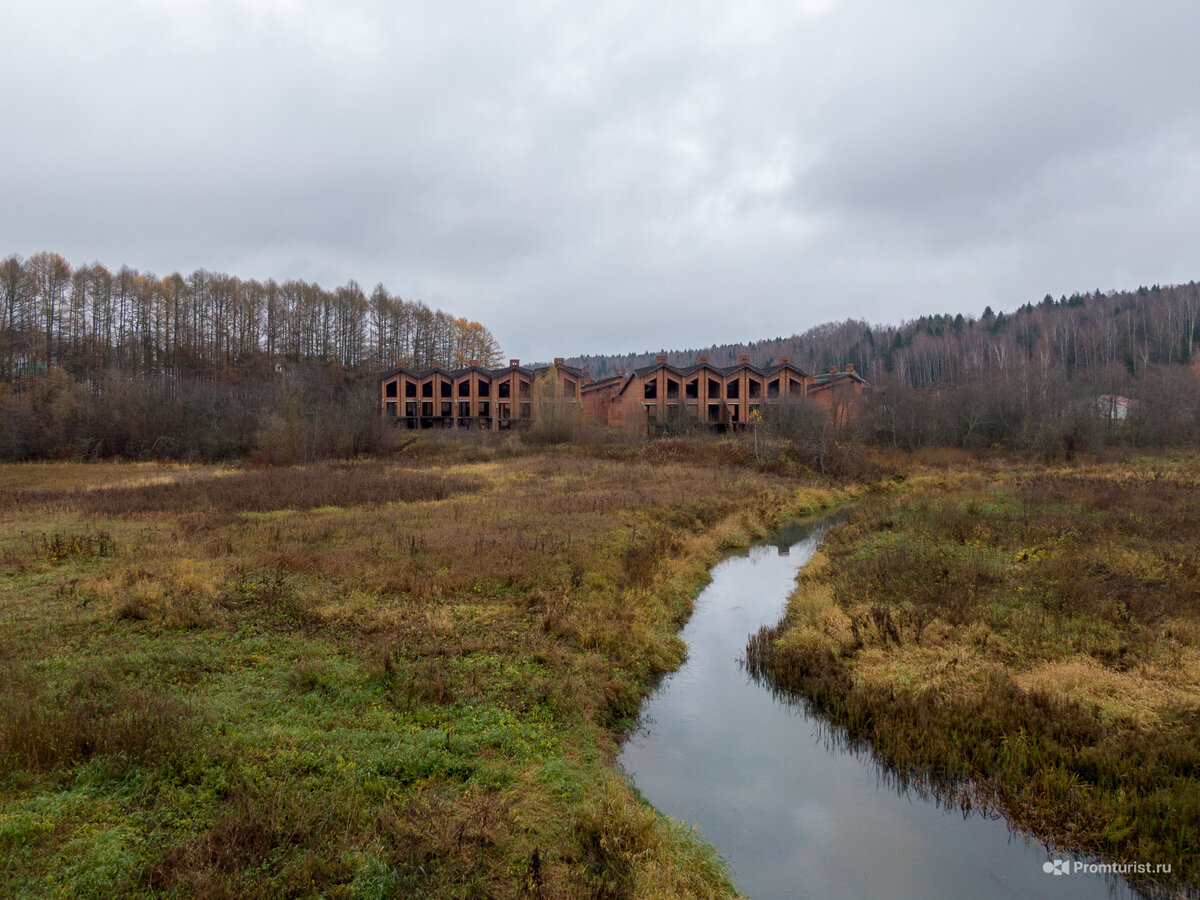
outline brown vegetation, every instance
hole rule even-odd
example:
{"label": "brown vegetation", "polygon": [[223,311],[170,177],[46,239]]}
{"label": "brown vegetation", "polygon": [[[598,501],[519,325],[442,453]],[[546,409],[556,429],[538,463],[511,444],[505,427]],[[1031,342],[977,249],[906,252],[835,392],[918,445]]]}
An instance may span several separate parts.
{"label": "brown vegetation", "polygon": [[641,804],[610,767],[618,738],[656,677],[679,662],[684,648],[675,634],[708,567],[721,553],[789,510],[816,506],[842,495],[733,465],[719,473],[694,462],[598,458],[573,452],[528,453],[506,439],[449,447],[423,439],[396,462],[249,470],[113,464],[0,468],[0,555],[0,643],[6,659],[0,753],[0,892],[17,895],[51,883],[76,893],[184,896],[621,896],[727,895],[732,891],[715,854]]}
{"label": "brown vegetation", "polygon": [[1063,470],[998,468],[987,475],[951,470],[914,479],[905,492],[868,502],[807,569],[783,622],[752,639],[747,660],[776,688],[801,695],[834,721],[852,741],[866,743],[901,779],[913,778],[959,802],[1001,810],[1018,825],[1060,845],[1122,861],[1170,863],[1176,883],[1197,884],[1196,834],[1200,834],[1200,607],[1200,572],[1193,559],[1200,528],[1199,472],[1192,460],[1166,459]]}

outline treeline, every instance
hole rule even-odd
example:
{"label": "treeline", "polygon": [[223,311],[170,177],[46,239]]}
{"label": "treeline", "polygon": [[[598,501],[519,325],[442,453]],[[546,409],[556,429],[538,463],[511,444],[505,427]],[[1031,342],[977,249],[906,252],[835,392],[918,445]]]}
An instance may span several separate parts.
{"label": "treeline", "polygon": [[43,251],[25,260],[15,254],[0,261],[0,459],[109,456],[208,459],[260,454],[276,461],[298,461],[372,450],[382,438],[376,414],[378,373],[399,364],[417,367],[464,365],[470,359],[498,365],[502,351],[484,325],[392,295],[380,284],[368,295],[353,281],[332,291],[300,280],[260,282],[202,270],[160,277],[124,266],[114,272],[99,263],[74,267],[58,254]]}
{"label": "treeline", "polygon": [[0,263],[0,381],[11,382],[58,367],[77,379],[93,380],[111,371],[142,377],[219,379],[266,375],[288,364],[315,363],[375,374],[400,362],[423,369],[433,363],[462,366],[470,358],[498,362],[502,352],[484,325],[392,295],[381,283],[368,294],[354,281],[333,290],[299,280],[260,282],[203,270],[160,277],[124,266],[114,272],[99,263],[74,267],[58,254],[43,251],[25,260],[13,254]]}
{"label": "treeline", "polygon": [[1134,291],[1048,296],[1036,304],[1028,303],[1011,313],[994,313],[989,306],[978,319],[957,313],[926,315],[899,325],[871,325],[858,319],[820,325],[802,334],[739,344],[723,344],[708,347],[571,358],[569,364],[587,368],[595,379],[652,363],[656,355],[665,354],[673,364],[690,365],[702,354],[719,367],[735,364],[740,355],[749,355],[755,364],[767,364],[783,355],[813,373],[851,364],[868,379],[892,373],[903,384],[916,388],[951,385],[962,379],[1008,371],[1014,366],[1031,365],[1054,370],[1068,378],[1085,369],[1122,367],[1132,376],[1152,365],[1189,364],[1193,358],[1200,315],[1200,285],[1192,281],[1186,285],[1142,287]]}
{"label": "treeline", "polygon": [[1200,358],[1196,353],[1200,287],[1195,281],[1184,285],[1141,287],[1137,291],[1079,294],[1025,304],[1009,314],[986,309],[978,320],[957,313],[924,316],[897,326],[874,326],[855,320],[822,325],[796,336],[744,344],[569,360],[599,377],[647,364],[662,352],[676,365],[690,365],[701,354],[717,365],[732,365],[740,354],[763,366],[783,356],[814,374],[850,364],[872,384],[865,403],[834,425],[826,417],[776,409],[768,426],[824,455],[849,442],[913,448],[948,445],[967,448],[1002,447],[1053,457],[1114,443],[1156,446],[1200,443]]}

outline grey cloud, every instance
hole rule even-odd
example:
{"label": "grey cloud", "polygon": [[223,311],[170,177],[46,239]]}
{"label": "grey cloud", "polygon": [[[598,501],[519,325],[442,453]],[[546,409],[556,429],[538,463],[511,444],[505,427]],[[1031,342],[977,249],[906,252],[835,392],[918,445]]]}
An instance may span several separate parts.
{"label": "grey cloud", "polygon": [[1193,98],[1200,60],[1191,50],[1200,10],[1185,1],[1142,7],[1106,2],[893,4],[872,0],[738,4],[521,2],[468,9],[436,3],[50,1],[10,11],[0,78],[12,100],[0,153],[3,252],[56,249],[77,261],[96,259],[163,272],[203,265],[247,276],[373,282],[488,323],[509,352],[524,358],[774,336],[845,315],[892,321],[934,309],[1005,308],[1051,292],[1194,279],[1191,239],[1200,224],[1200,124]]}

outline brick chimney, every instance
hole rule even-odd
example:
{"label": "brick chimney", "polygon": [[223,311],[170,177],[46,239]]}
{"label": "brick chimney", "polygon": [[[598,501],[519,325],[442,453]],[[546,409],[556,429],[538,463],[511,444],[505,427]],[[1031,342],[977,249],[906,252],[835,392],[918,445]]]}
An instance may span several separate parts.
{"label": "brick chimney", "polygon": [[555,357],[554,360],[554,366],[559,367],[564,366],[565,362],[565,358],[561,357]]}
{"label": "brick chimney", "polygon": [[747,355],[743,355],[738,357],[738,364],[748,364],[750,361],[750,357]]}
{"label": "brick chimney", "polygon": [[854,364],[850,363],[846,365],[845,370],[848,373],[854,373]]}
{"label": "brick chimney", "polygon": [[707,365],[709,362],[709,357],[705,355],[697,356],[697,365]]}
{"label": "brick chimney", "polygon": [[626,371],[624,367],[616,369],[616,375],[621,376],[626,376]]}
{"label": "brick chimney", "polygon": [[520,366],[520,359],[509,359],[509,366],[514,368]]}
{"label": "brick chimney", "polygon": [[835,374],[839,372],[839,367],[835,365],[830,367],[830,374]]}
{"label": "brick chimney", "polygon": [[782,356],[778,358],[778,364],[782,366],[783,365],[790,365],[791,361],[790,357],[786,356]]}
{"label": "brick chimney", "polygon": [[477,359],[468,360],[468,367],[479,367],[481,361]]}
{"label": "brick chimney", "polygon": [[656,364],[663,365],[667,364],[668,356],[664,355],[658,355],[655,360]]}
{"label": "brick chimney", "polygon": [[435,361],[431,363],[431,369],[440,370],[442,367],[440,363]]}

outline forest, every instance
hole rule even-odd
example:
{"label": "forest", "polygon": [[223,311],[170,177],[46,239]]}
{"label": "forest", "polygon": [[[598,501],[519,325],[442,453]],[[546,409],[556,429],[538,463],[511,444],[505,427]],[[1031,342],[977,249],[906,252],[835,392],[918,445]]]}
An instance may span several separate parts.
{"label": "forest", "polygon": [[368,450],[376,439],[375,378],[400,360],[417,367],[461,365],[472,359],[496,363],[501,351],[484,325],[392,295],[381,283],[368,294],[353,280],[333,290],[302,281],[247,280],[203,270],[160,277],[124,266],[113,272],[100,263],[73,266],[57,253],[42,252],[25,259],[13,254],[0,261],[0,411],[6,426],[0,438],[0,457],[94,456],[221,458],[263,452],[292,461]]}
{"label": "forest", "polygon": [[733,365],[740,355],[750,355],[753,363],[766,363],[783,355],[814,373],[850,364],[871,380],[893,374],[899,383],[915,388],[947,384],[976,376],[1003,372],[1028,361],[1070,376],[1088,368],[1123,367],[1130,377],[1152,366],[1192,362],[1200,312],[1200,284],[1190,282],[1186,285],[1141,287],[1134,291],[1114,291],[1043,298],[1038,304],[1026,303],[1010,313],[995,313],[989,305],[978,319],[959,313],[925,315],[898,325],[873,325],[858,319],[820,324],[799,335],[706,347],[569,358],[567,363],[587,368],[596,379],[651,363],[657,355],[667,354],[672,364],[691,365],[698,355],[707,355],[715,366]]}
{"label": "forest", "polygon": [[[1069,454],[1107,441],[1151,447],[1200,440],[1196,341],[1200,304],[1200,283],[1140,288],[1135,291],[1077,294],[1028,303],[1007,314],[987,308],[978,320],[959,313],[922,316],[899,325],[876,326],[857,320],[823,324],[793,337],[690,349],[568,359],[599,377],[647,364],[664,352],[672,364],[689,365],[704,354],[716,365],[732,365],[740,355],[749,355],[753,364],[767,364],[783,355],[814,374],[851,365],[872,384],[869,409],[839,430],[839,439],[912,449],[942,445],[970,448],[1001,447],[1033,452],[1046,457]],[[798,428],[796,416],[784,416],[785,430]]]}
{"label": "forest", "polygon": [[[0,459],[129,457],[221,460],[254,456],[270,462],[291,463],[374,452],[386,438],[375,395],[378,374],[398,364],[418,368],[500,363],[501,349],[486,326],[394,295],[379,284],[369,294],[353,281],[332,290],[301,281],[248,280],[203,270],[161,278],[123,266],[114,273],[98,262],[74,267],[58,254],[43,251],[25,260],[13,254],[0,263]],[[1007,312],[985,309],[979,318],[945,312],[882,327],[857,320],[823,324],[793,337],[665,352],[672,364],[691,365],[700,354],[723,366],[746,354],[762,365],[784,356],[814,374],[853,365],[872,385],[865,406],[829,421],[810,410],[766,409],[763,430],[801,450],[798,456],[825,474],[846,445],[917,449],[933,446],[1011,449],[1053,459],[1105,445],[1166,446],[1200,441],[1200,369],[1196,352],[1200,284],[1193,283],[1045,298]],[[652,361],[657,352],[568,358],[596,379]]]}

